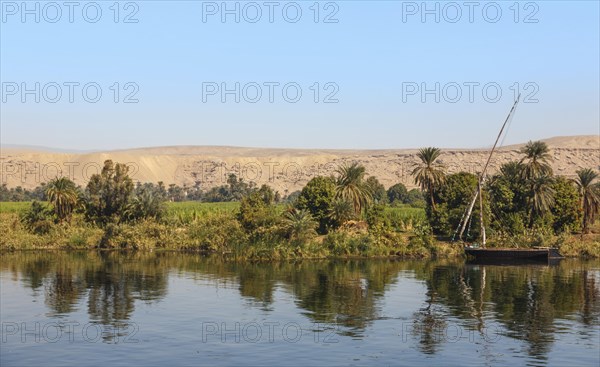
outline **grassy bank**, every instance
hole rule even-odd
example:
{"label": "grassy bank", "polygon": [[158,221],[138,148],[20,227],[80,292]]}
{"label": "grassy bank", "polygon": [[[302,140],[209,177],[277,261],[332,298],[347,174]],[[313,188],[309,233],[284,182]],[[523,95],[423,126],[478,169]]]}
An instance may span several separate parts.
{"label": "grassy bank", "polygon": [[[52,223],[45,234],[34,234],[26,228],[20,219],[20,213],[25,212],[31,203],[0,203],[0,250],[67,249],[79,250],[92,249],[117,249],[158,251],[162,250],[191,251],[206,253],[216,253],[240,259],[262,259],[267,260],[305,258],[349,257],[388,257],[397,256],[410,258],[453,257],[462,255],[462,244],[437,240],[420,229],[425,217],[423,210],[409,207],[386,208],[385,215],[391,225],[386,228],[365,229],[359,223],[343,227],[330,233],[305,240],[287,239],[282,236],[277,225],[263,232],[250,234],[242,228],[235,215],[240,203],[212,203],[184,202],[169,203],[166,217],[159,221],[151,219],[121,224],[112,224],[102,227],[86,222],[81,214],[74,215],[70,224]],[[598,233],[584,236],[577,235],[548,237],[541,240],[535,237],[516,240],[529,245],[542,245],[559,247],[565,256],[600,257],[600,239]],[[492,239],[492,245],[507,246],[506,242]]]}
{"label": "grassy bank", "polygon": [[0,202],[0,213],[21,213],[27,210],[31,207],[31,202]]}
{"label": "grassy bank", "polygon": [[[410,257],[455,256],[460,254],[460,245],[435,242],[431,236],[414,234],[414,229],[424,217],[423,210],[408,207],[388,208],[385,213],[394,229],[386,231],[368,231],[358,223],[308,240],[286,239],[277,225],[259,233],[246,233],[235,216],[240,204],[234,202],[218,203],[183,202],[168,204],[167,215],[160,221],[150,219],[130,223],[114,224],[101,227],[85,222],[81,214],[74,215],[70,224],[52,223],[46,234],[36,234],[27,229],[20,219],[20,214],[27,210],[31,203],[2,203],[0,213],[0,230],[4,234],[0,240],[0,250],[67,249],[79,250],[86,249],[122,249],[159,251],[164,250],[196,251],[206,253],[218,253],[233,257],[251,259],[278,259],[344,257],[384,257],[397,256]],[[277,205],[275,211],[283,211],[284,205]]]}

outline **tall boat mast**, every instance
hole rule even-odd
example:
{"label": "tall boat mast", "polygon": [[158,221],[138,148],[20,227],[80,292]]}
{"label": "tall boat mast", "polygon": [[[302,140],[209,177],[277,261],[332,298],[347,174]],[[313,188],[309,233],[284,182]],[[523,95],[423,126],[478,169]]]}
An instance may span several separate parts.
{"label": "tall boat mast", "polygon": [[486,162],[481,173],[479,174],[478,181],[478,186],[474,194],[463,220],[460,224],[460,231],[458,239],[461,239],[471,216],[473,208],[479,196],[480,201],[480,218],[482,241],[483,246],[485,247],[486,237],[483,219],[483,206],[481,190],[486,176],[485,175],[493,154],[502,135],[506,126],[514,113],[520,99],[520,94],[519,94],[513,105],[500,130]]}

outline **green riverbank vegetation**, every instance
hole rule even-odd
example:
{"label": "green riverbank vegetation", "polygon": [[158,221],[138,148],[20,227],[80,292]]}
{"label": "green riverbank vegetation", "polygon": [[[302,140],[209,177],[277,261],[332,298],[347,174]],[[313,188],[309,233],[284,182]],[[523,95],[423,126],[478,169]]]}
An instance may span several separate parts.
{"label": "green riverbank vegetation", "polygon": [[[412,174],[419,189],[409,190],[400,182],[386,189],[358,163],[341,165],[334,176],[315,176],[299,191],[283,196],[266,185],[259,187],[230,175],[225,185],[204,191],[197,185],[193,187],[165,186],[161,183],[134,184],[125,165],[107,160],[100,174],[92,175],[86,187],[77,187],[68,177],[57,178],[31,191],[0,186],[0,250],[59,249],[177,250],[219,254],[236,259],[278,259],[344,257],[451,257],[461,255],[464,242],[455,241],[459,224],[478,184],[478,175],[464,172],[449,174],[439,158],[441,151],[436,148],[420,149]],[[600,229],[596,221],[600,205],[600,186],[597,173],[591,169],[581,169],[575,180],[553,175],[547,146],[541,142],[531,142],[522,149],[522,160],[504,164],[496,175],[487,178],[483,188],[483,213],[477,205],[462,239],[469,243],[480,241],[480,217],[488,230],[488,246],[509,247],[557,246],[565,256],[600,257]]]}

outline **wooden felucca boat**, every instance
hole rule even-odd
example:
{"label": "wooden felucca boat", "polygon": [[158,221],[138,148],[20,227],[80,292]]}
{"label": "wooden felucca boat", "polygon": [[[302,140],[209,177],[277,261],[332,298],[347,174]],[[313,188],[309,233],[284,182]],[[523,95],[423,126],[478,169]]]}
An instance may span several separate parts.
{"label": "wooden felucca boat", "polygon": [[520,98],[520,93],[512,107],[502,126],[481,173],[478,178],[478,187],[474,194],[470,204],[459,225],[460,231],[458,237],[459,241],[461,239],[469,221],[475,204],[479,197],[480,213],[481,236],[482,246],[480,247],[475,244],[465,246],[464,251],[468,257],[474,258],[478,261],[484,261],[488,260],[492,262],[500,261],[503,262],[512,260],[519,261],[538,260],[547,261],[551,259],[562,258],[557,248],[540,247],[532,248],[486,248],[486,235],[483,217],[483,206],[481,190],[486,177],[485,175],[493,154],[507,124],[511,119],[514,114]]}

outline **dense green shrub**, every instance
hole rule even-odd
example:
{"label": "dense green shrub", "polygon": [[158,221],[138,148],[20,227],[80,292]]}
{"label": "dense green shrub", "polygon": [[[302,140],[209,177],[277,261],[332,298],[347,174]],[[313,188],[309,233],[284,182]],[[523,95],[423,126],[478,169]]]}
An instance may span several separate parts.
{"label": "dense green shrub", "polygon": [[123,218],[125,218],[125,213],[131,197],[134,188],[132,179],[128,176],[128,167],[124,164],[118,163],[114,164],[111,160],[106,160],[101,173],[92,175],[86,189],[86,216],[89,220],[100,224],[113,223],[118,223]]}
{"label": "dense green shrub", "polygon": [[51,213],[49,209],[43,204],[39,202],[34,200],[29,210],[28,210],[21,215],[21,221],[26,228],[31,232],[35,234],[45,234],[49,233],[53,226],[53,222],[51,218]]}
{"label": "dense green shrub", "polygon": [[[580,197],[574,184],[564,177],[542,177],[533,182],[523,177],[523,165],[516,162],[509,162],[501,167],[501,172],[492,178],[486,186],[486,190],[489,194],[492,220],[491,226],[494,234],[502,236],[522,236],[529,229],[545,227],[544,232],[551,230],[555,233],[579,231],[581,224],[581,218]],[[543,196],[546,207],[545,211],[538,203],[538,209],[534,210],[534,203],[540,201]]]}
{"label": "dense green shrub", "polygon": [[104,228],[104,232],[99,242],[98,247],[102,249],[121,249],[138,250],[143,249],[147,250],[174,249],[182,248],[185,240],[183,233],[175,228],[151,219],[147,219],[129,223],[109,223]]}
{"label": "dense green shrub", "polygon": [[422,191],[418,189],[411,189],[408,193],[407,195],[406,204],[410,205],[411,207],[420,208],[425,208],[426,204],[426,201]]}
{"label": "dense green shrub", "polygon": [[[434,233],[445,236],[451,237],[459,226],[465,212],[470,204],[478,186],[478,179],[476,175],[464,172],[448,175],[445,180],[445,183],[434,192],[435,209],[428,203],[426,211],[430,223]],[[477,238],[480,234],[480,222],[479,205],[475,205],[472,214],[472,221],[465,232],[468,239]],[[484,191],[484,221],[489,217],[489,210],[487,196]]]}
{"label": "dense green shrub", "polygon": [[405,185],[401,183],[398,183],[387,189],[388,202],[392,204],[396,202],[397,203],[406,204],[408,200],[408,191]]}
{"label": "dense green shrub", "polygon": [[376,204],[384,204],[388,203],[388,196],[384,186],[381,184],[375,176],[370,176],[366,181],[366,185],[367,185],[371,194],[373,202]]}
{"label": "dense green shrub", "polygon": [[333,256],[358,256],[366,251],[369,246],[370,240],[368,234],[362,234],[358,235],[349,233],[342,230],[330,232],[324,239],[323,244]]}
{"label": "dense green shrub", "polygon": [[551,212],[553,216],[553,225],[554,232],[558,234],[564,232],[570,233],[581,230],[582,212],[580,204],[580,197],[578,191],[573,182],[563,177],[557,177],[553,185],[554,193],[554,204],[551,209]]}
{"label": "dense green shrub", "polygon": [[150,218],[158,220],[164,216],[166,212],[165,198],[148,189],[143,189],[133,196],[127,204],[123,215],[126,220],[133,221],[144,219],[150,219]]}
{"label": "dense green shrub", "polygon": [[314,219],[319,222],[318,233],[323,234],[327,232],[329,228],[336,226],[330,216],[331,209],[335,196],[335,183],[334,178],[318,176],[310,180],[302,190],[296,202],[296,206],[300,209],[305,209],[309,211]]}
{"label": "dense green shrub", "polygon": [[387,214],[385,209],[385,205],[380,204],[376,204],[371,206],[367,211],[366,218],[367,223],[369,227],[369,231],[390,231],[392,227],[390,218]]}
{"label": "dense green shrub", "polygon": [[226,253],[234,251],[238,249],[248,241],[248,237],[240,223],[233,215],[226,213],[216,213],[201,216],[189,226],[187,233],[188,239],[182,248],[198,250],[205,252],[213,252]]}
{"label": "dense green shrub", "polygon": [[265,185],[263,185],[260,190],[253,192],[242,198],[239,211],[237,214],[237,218],[243,228],[255,239],[264,235],[272,235],[275,226],[279,225],[280,218],[274,205],[274,194],[272,189]]}

